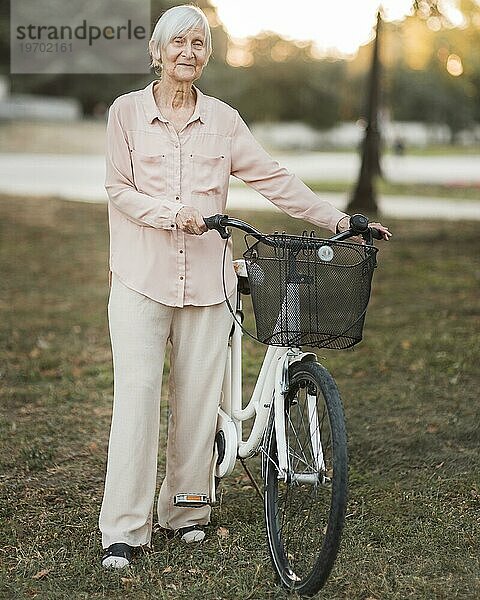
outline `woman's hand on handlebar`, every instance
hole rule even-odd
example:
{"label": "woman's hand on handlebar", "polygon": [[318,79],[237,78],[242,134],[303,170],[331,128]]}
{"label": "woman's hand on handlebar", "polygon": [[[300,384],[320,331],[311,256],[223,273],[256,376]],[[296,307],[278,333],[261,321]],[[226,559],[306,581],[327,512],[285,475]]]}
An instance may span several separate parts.
{"label": "woman's hand on handlebar", "polygon": [[185,206],[177,213],[175,221],[178,228],[186,233],[196,235],[200,235],[206,232],[207,228],[202,215],[195,207]]}
{"label": "woman's hand on handlebar", "polygon": [[369,223],[369,227],[374,228],[375,228],[381,233],[384,240],[388,241],[392,235],[393,234],[389,231],[388,227],[384,226],[380,223],[372,222],[374,223]]}
{"label": "woman's hand on handlebar", "polygon": [[[367,225],[371,228],[377,229],[380,233],[385,241],[388,241],[392,235],[388,228],[380,223],[372,222]],[[350,227],[350,217],[351,216],[347,215],[340,220],[337,224],[337,233],[341,233],[348,230]],[[360,243],[364,243],[364,239],[360,236],[356,236],[349,239],[349,241]]]}

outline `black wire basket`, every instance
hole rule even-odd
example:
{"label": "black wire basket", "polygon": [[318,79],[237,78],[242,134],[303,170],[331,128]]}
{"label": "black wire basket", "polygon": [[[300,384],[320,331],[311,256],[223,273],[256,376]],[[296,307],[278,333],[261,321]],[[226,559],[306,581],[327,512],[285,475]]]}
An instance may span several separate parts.
{"label": "black wire basket", "polygon": [[370,245],[324,240],[310,236],[294,236],[283,234],[273,234],[251,244],[246,236],[247,248],[244,252],[256,323],[257,337],[260,342],[275,346],[290,347],[309,346],[321,348],[344,349],[361,342],[366,311],[370,296],[372,276],[376,263],[377,249]]}

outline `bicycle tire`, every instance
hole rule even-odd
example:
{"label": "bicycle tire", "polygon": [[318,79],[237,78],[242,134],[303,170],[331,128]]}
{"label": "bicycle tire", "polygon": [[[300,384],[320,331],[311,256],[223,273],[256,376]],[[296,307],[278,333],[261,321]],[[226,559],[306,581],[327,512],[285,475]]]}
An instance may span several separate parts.
{"label": "bicycle tire", "polygon": [[[289,370],[289,390],[284,399],[285,433],[289,459],[289,471],[293,474],[290,481],[283,481],[278,478],[277,444],[273,411],[266,431],[263,458],[264,496],[265,519],[269,550],[274,569],[282,586],[303,596],[313,596],[324,586],[331,571],[338,552],[346,513],[348,486],[348,465],[347,442],[342,402],[335,382],[326,369],[316,362],[294,363]],[[317,482],[302,483],[294,473],[307,474]]]}

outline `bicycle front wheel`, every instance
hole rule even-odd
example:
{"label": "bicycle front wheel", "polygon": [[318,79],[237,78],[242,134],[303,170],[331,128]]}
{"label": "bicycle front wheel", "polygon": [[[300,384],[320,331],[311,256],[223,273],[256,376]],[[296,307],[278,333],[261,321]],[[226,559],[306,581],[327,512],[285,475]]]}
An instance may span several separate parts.
{"label": "bicycle front wheel", "polygon": [[288,462],[288,473],[279,474],[277,446],[283,442],[277,439],[273,414],[270,419],[266,434],[266,442],[263,457],[263,472],[265,488],[264,503],[266,525],[269,548],[274,568],[283,586],[304,596],[311,596],[324,586],[333,566],[339,547],[345,516],[347,500],[348,463],[346,434],[342,403],[335,382],[326,369],[314,362],[292,364],[289,370],[289,390],[284,399],[285,434]]}

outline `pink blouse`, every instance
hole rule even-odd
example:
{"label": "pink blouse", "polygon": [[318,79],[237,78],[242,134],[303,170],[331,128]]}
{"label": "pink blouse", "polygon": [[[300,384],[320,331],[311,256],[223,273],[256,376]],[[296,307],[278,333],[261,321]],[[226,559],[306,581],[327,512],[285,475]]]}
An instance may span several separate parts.
{"label": "pink blouse", "polygon": [[[288,214],[334,231],[338,222],[345,214],[323,201],[294,175],[283,168],[259,145],[236,110],[218,99],[206,95],[194,86],[197,96],[195,112],[179,133],[161,114],[154,99],[153,81],[143,89],[122,95],[112,103],[108,114],[105,187],[108,195],[110,235],[110,268],[125,285],[163,304],[179,307],[186,305],[206,306],[224,301],[222,281],[222,255],[224,242],[215,230],[199,236],[187,234],[176,228],[174,217],[183,206],[194,206],[204,217],[225,212],[230,174],[240,178]],[[229,244],[225,274],[228,295],[233,293],[236,282]]]}

